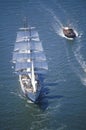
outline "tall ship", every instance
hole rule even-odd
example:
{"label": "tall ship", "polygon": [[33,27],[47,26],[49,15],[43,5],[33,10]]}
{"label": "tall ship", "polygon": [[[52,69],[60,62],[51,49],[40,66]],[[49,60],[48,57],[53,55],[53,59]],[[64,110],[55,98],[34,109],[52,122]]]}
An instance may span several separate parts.
{"label": "tall ship", "polygon": [[38,100],[42,87],[43,87],[40,80],[40,76],[46,74],[47,70],[48,70],[48,66],[46,61],[46,57],[43,49],[42,42],[40,41],[38,32],[37,32],[35,27],[31,27],[24,25],[24,27],[23,28],[19,28],[18,33],[17,31],[17,36],[16,41],[14,46],[13,57],[13,61],[16,75],[17,73],[19,77],[19,81],[20,83],[21,89],[23,93],[30,101],[35,102]]}

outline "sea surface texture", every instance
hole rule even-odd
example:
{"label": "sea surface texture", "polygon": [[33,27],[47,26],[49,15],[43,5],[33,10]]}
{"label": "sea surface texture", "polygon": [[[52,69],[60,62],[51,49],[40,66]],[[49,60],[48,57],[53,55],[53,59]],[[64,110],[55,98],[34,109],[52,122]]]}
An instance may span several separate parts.
{"label": "sea surface texture", "polygon": [[[0,130],[86,130],[86,0],[0,0]],[[39,100],[39,104],[32,104],[22,95],[19,82],[18,77],[14,72],[12,61],[13,50],[16,38],[16,33],[17,35],[18,28],[23,27],[23,21],[24,17],[27,17],[30,26],[35,26],[38,32],[43,45],[44,50],[47,58],[49,69],[45,78],[41,95]],[[75,40],[69,40],[64,37],[62,30],[63,26],[69,26],[73,28],[76,32],[77,36]]]}

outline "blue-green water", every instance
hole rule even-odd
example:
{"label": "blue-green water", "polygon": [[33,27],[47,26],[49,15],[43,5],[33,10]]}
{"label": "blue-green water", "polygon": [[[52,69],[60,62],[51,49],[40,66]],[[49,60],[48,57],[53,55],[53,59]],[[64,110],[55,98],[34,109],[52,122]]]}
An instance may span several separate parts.
{"label": "blue-green water", "polygon": [[[86,1],[78,0],[65,0],[67,1],[59,0],[2,0],[0,2],[0,130],[86,130],[86,34]],[[44,88],[43,92],[41,96],[39,105],[29,103],[26,99],[22,97],[20,87],[17,76],[13,73],[12,64],[11,60],[12,58],[13,49],[16,37],[16,34],[19,27],[22,27],[23,23],[23,19],[25,16],[27,17],[30,25],[36,27],[38,31],[43,44],[44,49],[47,57],[48,67],[49,65],[49,70],[45,79],[44,84]],[[73,41],[69,41],[63,37],[62,32],[62,26],[67,26],[69,23],[77,32],[79,36]]]}

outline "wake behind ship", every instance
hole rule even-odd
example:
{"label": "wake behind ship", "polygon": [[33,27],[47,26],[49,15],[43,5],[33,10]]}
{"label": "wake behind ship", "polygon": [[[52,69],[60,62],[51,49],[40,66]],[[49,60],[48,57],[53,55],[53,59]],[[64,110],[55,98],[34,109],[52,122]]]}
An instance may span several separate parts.
{"label": "wake behind ship", "polygon": [[21,27],[17,33],[17,36],[14,48],[13,57],[13,62],[15,65],[15,74],[16,72],[19,76],[19,80],[22,91],[27,98],[33,102],[36,102],[40,94],[40,92],[43,86],[41,85],[40,78],[39,79],[40,75],[41,75],[45,74],[48,69],[48,66],[46,61],[46,57],[43,50],[42,44],[39,38],[38,32],[37,32],[35,27],[31,27],[25,26],[22,29]]}

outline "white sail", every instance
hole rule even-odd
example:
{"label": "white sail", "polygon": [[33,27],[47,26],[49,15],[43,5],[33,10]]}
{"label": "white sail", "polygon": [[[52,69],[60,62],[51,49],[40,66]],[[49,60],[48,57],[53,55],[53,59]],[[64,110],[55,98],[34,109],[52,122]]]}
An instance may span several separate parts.
{"label": "white sail", "polygon": [[31,68],[31,62],[16,62],[15,69],[15,71],[20,71],[24,70],[28,68]]}
{"label": "white sail", "polygon": [[27,31],[32,30],[37,28],[34,27],[23,27],[21,28],[18,29],[22,31]]}
{"label": "white sail", "polygon": [[15,52],[13,55],[13,61],[14,63],[20,61],[20,62],[27,61],[29,58],[30,60],[30,54],[28,53],[23,53]]}
{"label": "white sail", "polygon": [[35,61],[34,64],[35,68],[38,69],[43,69],[48,70],[48,66],[46,62],[47,61],[38,61],[40,62]]}
{"label": "white sail", "polygon": [[27,50],[38,51],[43,51],[43,49],[42,45],[40,41],[35,41],[31,40],[33,41],[26,41],[28,42],[24,41],[16,42],[15,44],[14,51],[23,51]]}
{"label": "white sail", "polygon": [[23,30],[19,29],[21,30],[17,33],[17,37],[16,41],[20,41],[32,39],[37,39],[38,38],[39,40],[39,36],[37,31],[31,29],[27,30],[29,29]]}
{"label": "white sail", "polygon": [[32,59],[36,61],[42,61],[46,60],[46,57],[44,53],[42,52],[35,51],[37,52],[33,52],[32,55]]}
{"label": "white sail", "polygon": [[41,41],[33,41],[32,39],[31,44],[31,50],[36,51],[43,51],[43,49]]}
{"label": "white sail", "polygon": [[26,50],[30,50],[30,43],[28,42],[23,41],[19,42],[16,42],[14,47],[14,51]]}
{"label": "white sail", "polygon": [[21,70],[24,70],[23,72],[27,73],[25,71],[28,67],[29,68],[31,69],[31,66],[30,61],[33,61],[34,63],[35,74],[36,73],[44,73],[48,68],[47,62],[46,61],[46,57],[44,53],[41,41],[39,39],[38,31],[37,33],[34,28],[20,28],[19,32],[17,34],[17,39],[14,47],[13,58],[13,63],[15,63],[15,71],[21,72]]}

